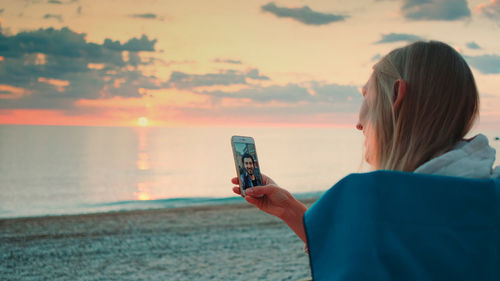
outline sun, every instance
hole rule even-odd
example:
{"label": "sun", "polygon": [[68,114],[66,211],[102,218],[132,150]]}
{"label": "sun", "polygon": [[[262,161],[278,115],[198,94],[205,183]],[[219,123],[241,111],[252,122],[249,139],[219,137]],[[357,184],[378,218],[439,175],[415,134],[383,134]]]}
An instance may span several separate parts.
{"label": "sun", "polygon": [[151,198],[148,194],[144,193],[141,193],[137,195],[137,199],[143,201],[147,200],[151,200]]}
{"label": "sun", "polygon": [[139,126],[144,127],[148,126],[149,125],[149,121],[148,121],[147,117],[142,117],[138,118],[138,122],[137,120]]}

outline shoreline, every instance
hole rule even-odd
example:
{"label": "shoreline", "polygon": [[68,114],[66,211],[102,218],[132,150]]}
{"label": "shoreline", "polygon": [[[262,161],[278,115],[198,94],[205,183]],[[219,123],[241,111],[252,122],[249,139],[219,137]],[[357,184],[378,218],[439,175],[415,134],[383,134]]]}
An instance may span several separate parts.
{"label": "shoreline", "polygon": [[[297,280],[310,277],[308,255],[304,253],[302,241],[280,220],[259,210],[247,202],[226,204],[146,210],[130,210],[88,214],[0,219],[0,273],[6,280],[25,279],[73,279],[77,277],[82,280],[112,279],[143,280],[253,280],[257,279],[274,280],[292,279]],[[318,198],[300,199],[308,206]]]}

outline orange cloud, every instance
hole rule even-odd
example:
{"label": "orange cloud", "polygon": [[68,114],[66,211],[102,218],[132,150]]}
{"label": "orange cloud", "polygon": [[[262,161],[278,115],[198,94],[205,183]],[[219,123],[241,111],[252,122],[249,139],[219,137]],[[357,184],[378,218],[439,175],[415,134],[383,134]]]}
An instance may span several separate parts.
{"label": "orange cloud", "polygon": [[494,7],[500,5],[499,1],[497,0],[490,0],[489,3],[484,3],[477,5],[475,9],[477,11],[475,12],[480,12],[490,7]]}
{"label": "orange cloud", "polygon": [[116,88],[120,88],[121,84],[125,83],[126,81],[126,79],[122,78],[118,78],[120,79],[115,79],[113,83],[113,86]]}
{"label": "orange cloud", "polygon": [[100,70],[104,68],[105,66],[105,64],[101,63],[88,63],[87,66],[90,69]]}
{"label": "orange cloud", "polygon": [[178,107],[209,107],[209,103],[210,97],[193,93],[192,92],[173,89],[150,90],[141,88],[139,91],[143,96],[139,98],[127,98],[116,96],[112,98],[99,100],[82,99],[77,101],[75,104],[79,107],[110,108],[124,108],[131,109],[136,108],[165,106]]}
{"label": "orange cloud", "polygon": [[231,92],[235,92],[240,91],[244,89],[249,89],[251,85],[245,84],[235,84],[231,85],[221,85],[203,86],[195,87],[192,89],[198,92],[205,92],[203,91],[209,92],[220,91]]}
{"label": "orange cloud", "polygon": [[47,63],[46,56],[45,54],[41,53],[37,53],[35,59],[34,64],[37,65],[45,65]]}
{"label": "orange cloud", "polygon": [[65,80],[61,80],[50,78],[39,77],[38,80],[38,82],[45,83],[54,86],[58,92],[64,92],[66,87],[70,85],[70,82]]}
{"label": "orange cloud", "polygon": [[0,99],[16,99],[21,97],[27,95],[31,94],[32,92],[23,88],[13,86],[4,84],[0,84]]}
{"label": "orange cloud", "polygon": [[476,6],[475,11],[477,13],[483,14],[484,15],[492,19],[497,19],[500,14],[500,1],[498,0],[490,0],[489,3],[483,3]]}

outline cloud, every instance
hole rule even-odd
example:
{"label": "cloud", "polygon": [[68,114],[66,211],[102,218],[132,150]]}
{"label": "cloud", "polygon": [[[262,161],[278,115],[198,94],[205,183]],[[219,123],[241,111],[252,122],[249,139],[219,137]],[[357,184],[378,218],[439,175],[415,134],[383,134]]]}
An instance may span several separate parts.
{"label": "cloud", "polygon": [[203,92],[198,94],[209,98],[204,102],[210,106],[188,106],[180,108],[163,107],[160,112],[165,112],[165,118],[169,118],[168,112],[175,112],[177,116],[181,116],[185,119],[194,121],[211,119],[224,124],[239,123],[255,124],[260,123],[269,125],[275,123],[285,124],[330,125],[336,123],[355,124],[357,114],[362,100],[362,96],[355,86],[331,84],[315,81],[305,83],[268,86],[264,87],[256,86],[250,89],[226,92],[221,91]]}
{"label": "cloud", "polygon": [[155,14],[151,13],[146,13],[142,14],[133,14],[129,16],[133,18],[152,19],[156,19],[159,17]]}
{"label": "cloud", "polygon": [[348,104],[349,105],[355,105],[354,109],[351,107],[347,109],[350,111],[358,109],[358,105],[361,103],[362,97],[357,87],[352,85],[341,85],[333,83],[334,84],[325,84],[317,82],[312,82],[312,89],[315,93],[314,97],[317,101],[342,105]]}
{"label": "cloud", "polygon": [[189,74],[181,72],[176,71],[172,72],[170,78],[167,82],[168,87],[174,87],[180,89],[190,89],[198,87],[220,85],[225,86],[237,84],[241,84],[242,85],[247,84],[247,79],[262,80],[269,80],[269,77],[260,75],[258,69],[252,69],[246,72],[243,72],[235,70],[225,70],[218,73],[196,74]]}
{"label": "cloud", "polygon": [[481,49],[481,48],[477,43],[473,42],[469,42],[465,45],[469,48],[472,49]]}
{"label": "cloud", "polygon": [[490,0],[490,2],[488,3],[479,4],[476,8],[475,10],[479,13],[493,20],[500,20],[500,1],[498,0]]}
{"label": "cloud", "polygon": [[312,96],[307,90],[307,89],[296,84],[289,84],[284,86],[275,85],[263,88],[257,87],[258,88],[243,89],[236,92],[232,92],[216,91],[209,92],[207,91],[202,93],[215,97],[220,98],[224,97],[228,98],[249,99],[255,102],[263,103],[267,102],[276,101],[288,102],[295,103],[301,101],[311,101]]}
{"label": "cloud", "polygon": [[500,74],[500,56],[496,55],[483,55],[479,56],[464,56],[467,62],[473,67],[480,71],[481,73],[486,74]]}
{"label": "cloud", "polygon": [[171,60],[167,61],[159,59],[157,59],[156,62],[166,67],[169,67],[173,65],[179,65],[194,64],[197,62],[193,60]]}
{"label": "cloud", "polygon": [[[160,100],[173,93],[180,95],[202,96],[205,102],[179,106],[171,106],[172,112],[193,116],[224,118],[255,113],[266,113],[260,117],[264,121],[270,117],[280,115],[284,122],[290,122],[287,118],[315,121],[313,117],[322,114],[333,115],[344,112],[351,115],[358,110],[361,102],[361,95],[355,86],[332,84],[316,81],[298,84],[272,85],[270,79],[255,68],[243,70],[222,70],[218,72],[193,74],[176,71],[166,81],[151,75],[146,75],[134,65],[141,64],[142,54],[146,50],[154,50],[156,40],[149,39],[145,36],[125,40],[121,42],[109,39],[101,43],[88,42],[85,34],[75,32],[68,28],[57,29],[47,28],[11,34],[0,33],[0,54],[4,59],[0,64],[0,110],[31,109],[42,109],[63,110],[62,115],[76,115],[109,110],[109,106],[115,106],[118,111],[122,105],[115,105],[112,101],[116,100],[134,103],[140,98],[147,96]],[[109,102],[107,107],[98,107],[84,106],[85,102],[97,104]],[[137,48],[132,42],[143,42]],[[320,119],[326,122],[334,119]]]}
{"label": "cloud", "polygon": [[374,55],[371,59],[372,62],[380,60],[382,57],[382,55],[381,54],[378,54]]}
{"label": "cloud", "polygon": [[467,0],[405,0],[401,10],[405,18],[413,20],[435,20],[452,21],[470,17],[471,13],[467,5]]}
{"label": "cloud", "polygon": [[294,107],[314,108],[317,114],[320,107],[322,112],[354,112],[358,110],[362,99],[357,87],[350,85],[328,84],[315,81],[312,81],[302,85],[291,83],[284,85],[275,85],[264,87],[258,86],[233,92],[217,91],[205,91],[201,93],[221,100],[222,98],[239,99],[247,99],[257,104],[255,106],[277,102],[281,104],[287,104]]}
{"label": "cloud", "polygon": [[400,33],[391,33],[387,34],[383,34],[381,39],[375,43],[378,44],[398,42],[404,41],[402,42],[412,42],[422,40],[423,38],[417,35]]}
{"label": "cloud", "polygon": [[87,61],[95,63],[112,63],[116,65],[124,65],[120,52],[115,52],[114,49],[98,44],[86,42],[85,33],[76,33],[68,28],[63,28],[59,30],[51,28],[41,29],[31,31],[24,31],[12,36],[6,36],[0,32],[0,40],[2,47],[0,51],[1,56],[8,58],[17,58],[32,54],[41,53],[47,55],[52,55],[54,59],[63,60],[66,58],[73,59],[70,63],[74,65],[79,59],[83,59],[82,63],[86,65]]}
{"label": "cloud", "polygon": [[133,38],[126,42],[127,43],[122,44],[118,41],[113,41],[110,39],[105,39],[103,46],[107,48],[112,50],[123,51],[130,51],[134,52],[141,51],[154,51],[154,46],[158,40],[149,40],[146,35],[142,35],[141,39]]}
{"label": "cloud", "polygon": [[[78,0],[70,0],[65,2],[58,0],[48,0],[47,3],[50,4],[62,5],[65,4],[72,4],[78,2]],[[41,2],[39,1],[32,1],[31,5],[32,4],[37,4]]]}
{"label": "cloud", "polygon": [[58,14],[45,14],[43,18],[46,19],[56,19],[60,22],[63,22],[63,18],[62,15]]}
{"label": "cloud", "polygon": [[[153,51],[156,40],[150,40],[145,36],[139,39],[132,38],[123,44],[106,39],[113,45],[87,42],[85,34],[74,32],[68,28],[57,29],[49,28],[30,31],[24,31],[14,35],[7,35],[0,32],[0,56],[4,58],[0,63],[0,84],[9,89],[23,89],[24,95],[17,94],[16,98],[5,99],[0,95],[0,108],[7,108],[72,109],[75,102],[80,99],[101,99],[115,96],[130,97],[141,97],[141,89],[157,89],[161,87],[161,82],[157,77],[144,75],[136,66],[149,63],[142,63],[138,51]],[[124,59],[123,50],[129,51],[128,60]]]}
{"label": "cloud", "polygon": [[237,64],[242,64],[241,60],[224,59],[215,59],[214,62],[218,63],[222,63]]}
{"label": "cloud", "polygon": [[25,0],[24,3],[25,1],[25,6],[36,4],[41,4],[41,0]]}
{"label": "cloud", "polygon": [[304,6],[301,8],[295,8],[279,7],[273,2],[268,3],[268,4],[261,6],[262,11],[272,13],[278,17],[291,18],[305,24],[310,25],[325,25],[334,22],[346,20],[347,16],[324,13],[317,12],[312,10],[308,6]]}
{"label": "cloud", "polygon": [[247,77],[256,80],[269,80],[269,77],[260,75],[258,69],[252,69],[248,71],[246,75]]}
{"label": "cloud", "polygon": [[122,71],[114,75],[113,76],[113,84],[107,84],[107,86],[104,90],[107,97],[112,97],[116,96],[125,97],[138,97],[142,96],[141,89],[145,89],[145,91],[153,89],[159,89],[163,88],[163,83],[157,77],[151,76],[147,76],[143,75],[140,71]]}
{"label": "cloud", "polygon": [[27,95],[31,94],[30,92],[23,88],[11,86],[9,85],[1,85],[0,83],[0,99],[13,99],[21,97]]}
{"label": "cloud", "polygon": [[239,84],[246,84],[246,76],[233,70],[230,70],[219,73],[199,74],[189,74],[181,72],[176,71],[172,72],[171,76],[167,83],[174,87],[181,89],[192,88],[202,86],[224,85]]}

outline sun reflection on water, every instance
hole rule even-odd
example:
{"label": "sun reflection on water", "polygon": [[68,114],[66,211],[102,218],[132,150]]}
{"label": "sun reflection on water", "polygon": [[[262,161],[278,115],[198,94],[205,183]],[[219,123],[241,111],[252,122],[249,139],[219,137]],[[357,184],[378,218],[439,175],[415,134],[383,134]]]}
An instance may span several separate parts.
{"label": "sun reflection on water", "polygon": [[155,183],[151,182],[138,182],[137,185],[138,191],[136,192],[134,192],[134,196],[135,200],[153,200],[157,198],[154,198],[150,191],[150,186],[151,186]]}
{"label": "sun reflection on water", "polygon": [[[141,128],[136,131],[138,135],[138,148],[136,165],[138,170],[142,171],[146,171],[151,169],[150,160],[148,150],[148,132],[147,128]],[[151,188],[155,183],[151,181],[142,181],[137,183],[137,192],[134,192],[134,196],[135,200],[151,200],[155,199],[151,193]]]}
{"label": "sun reflection on water", "polygon": [[148,153],[144,152],[140,152],[139,154],[138,152],[137,168],[140,170],[150,170],[149,157]]}
{"label": "sun reflection on water", "polygon": [[148,170],[151,168],[150,165],[148,150],[148,137],[147,139],[148,130],[145,128],[140,128],[140,129],[136,131],[138,135],[138,151],[136,165],[137,163],[137,169],[142,170]]}

